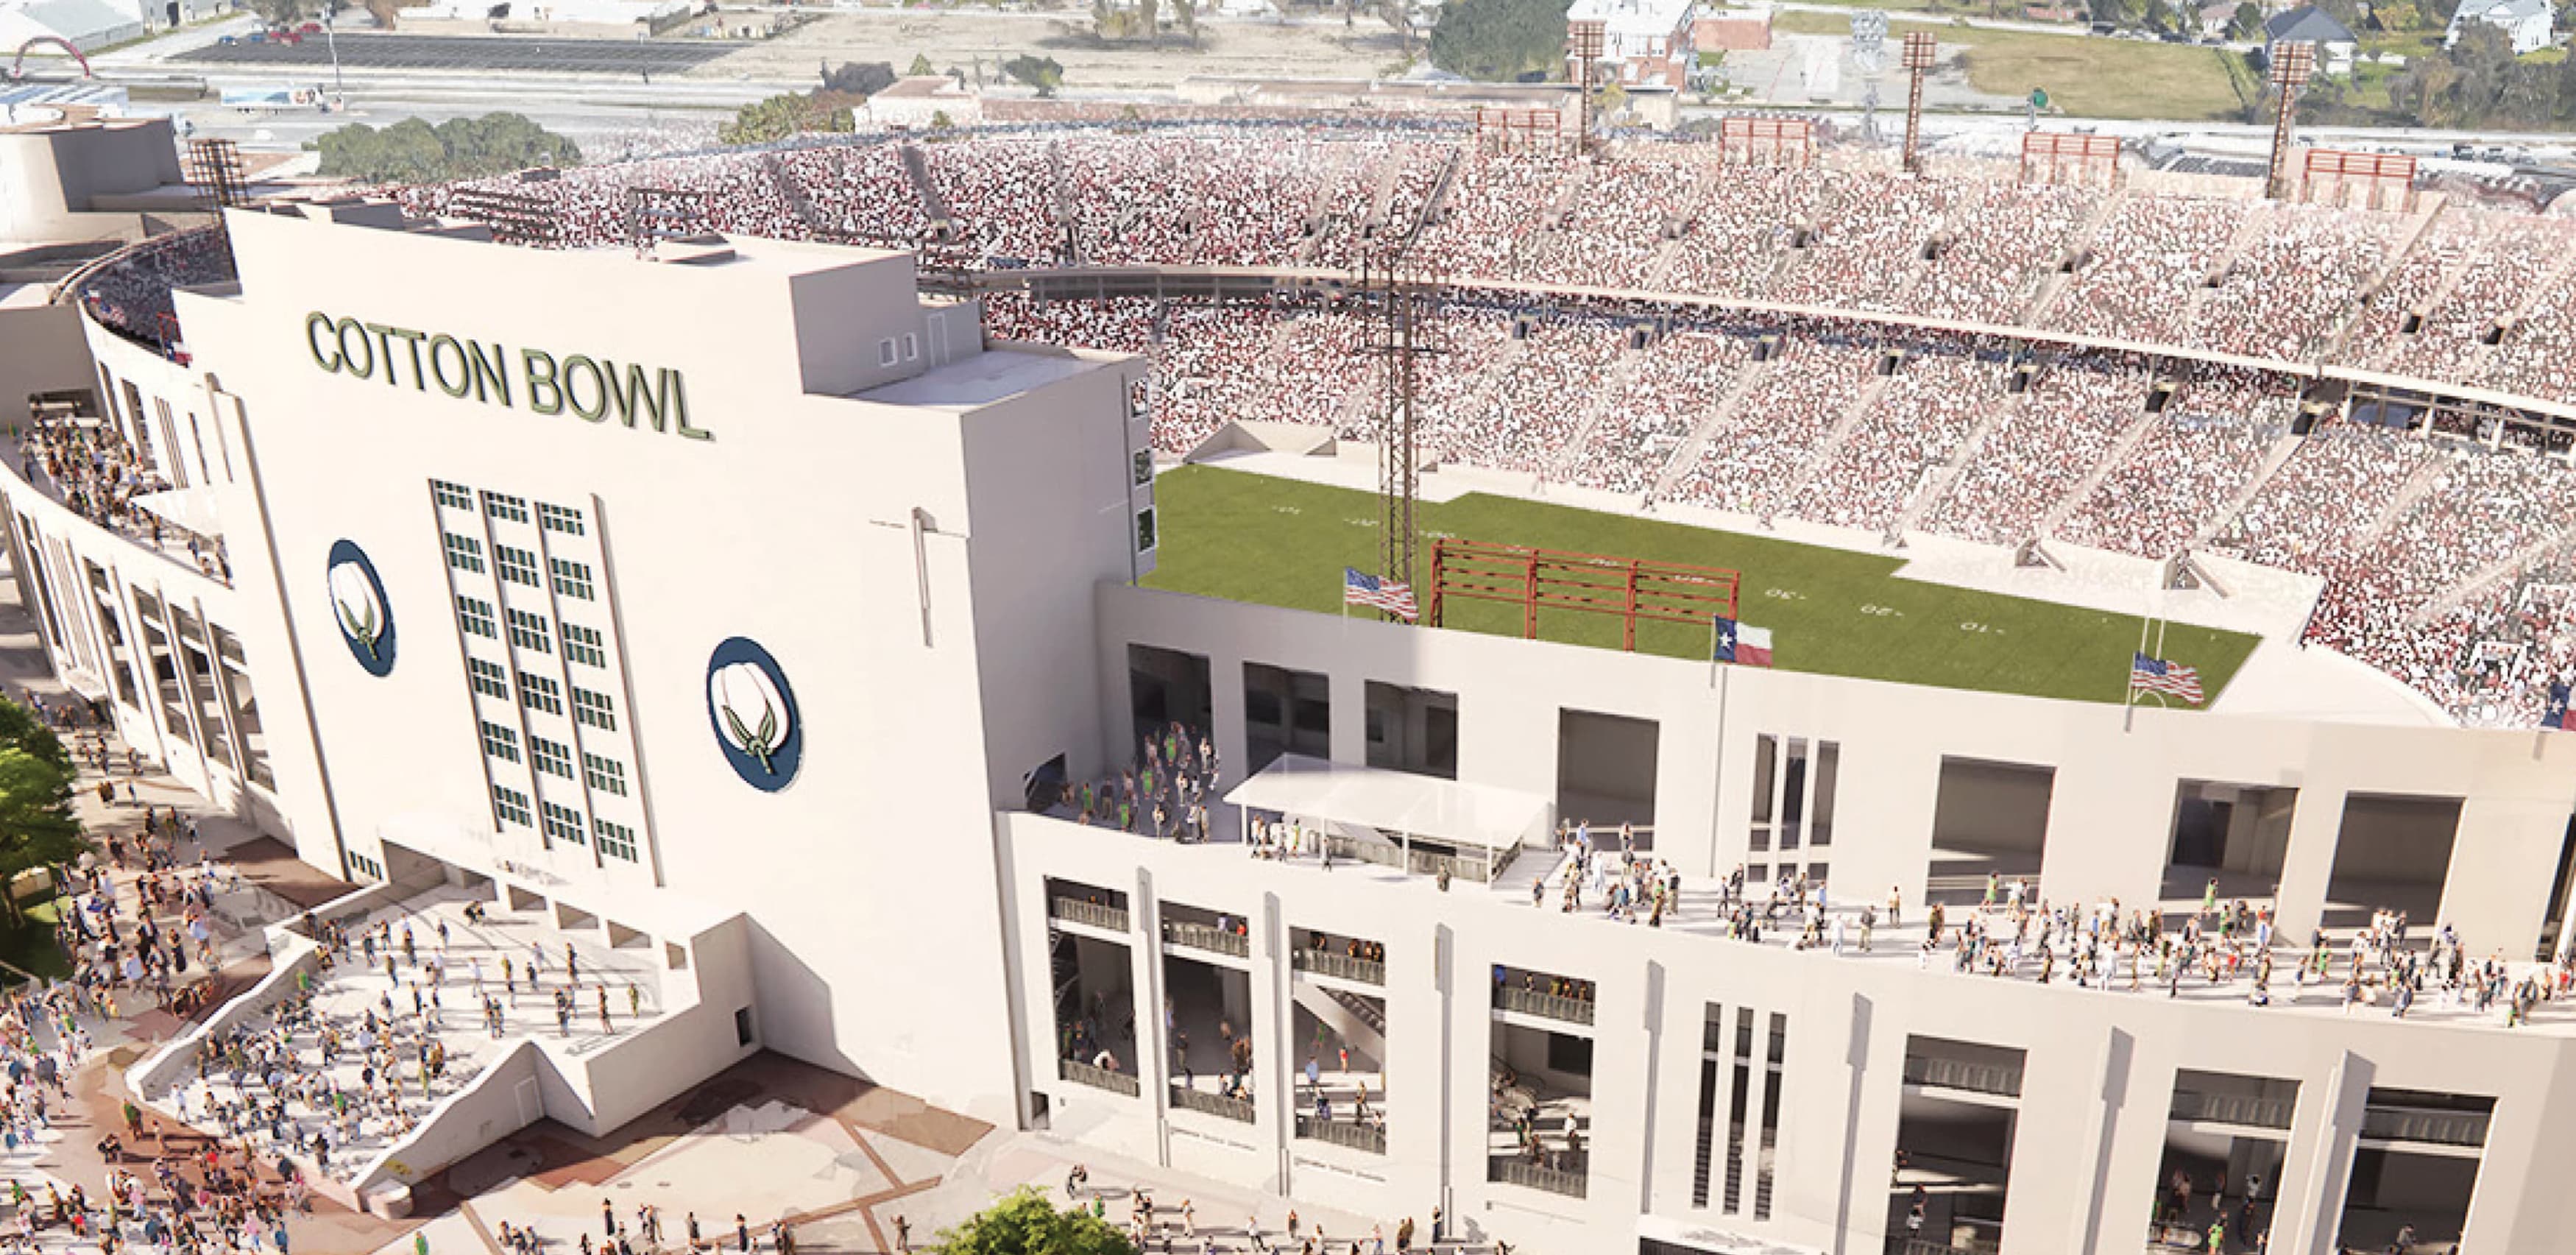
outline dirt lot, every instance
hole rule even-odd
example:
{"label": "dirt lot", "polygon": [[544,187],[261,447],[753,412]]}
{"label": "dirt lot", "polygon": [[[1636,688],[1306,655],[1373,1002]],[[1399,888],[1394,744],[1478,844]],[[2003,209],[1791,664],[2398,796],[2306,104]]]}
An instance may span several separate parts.
{"label": "dirt lot", "polygon": [[947,11],[836,13],[775,39],[750,45],[692,72],[692,77],[779,78],[813,74],[822,63],[886,61],[903,71],[917,54],[925,54],[940,71],[957,66],[974,75],[979,60],[987,83],[997,80],[996,65],[1023,52],[1056,59],[1064,68],[1063,93],[1167,89],[1187,76],[1362,77],[1395,70],[1401,56],[1396,36],[1380,22],[1365,19],[1346,29],[1337,21],[1291,24],[1268,21],[1201,20],[1198,48],[1168,40],[1158,49],[1137,45],[1099,46],[1090,35],[1087,10],[1023,14],[958,9]]}

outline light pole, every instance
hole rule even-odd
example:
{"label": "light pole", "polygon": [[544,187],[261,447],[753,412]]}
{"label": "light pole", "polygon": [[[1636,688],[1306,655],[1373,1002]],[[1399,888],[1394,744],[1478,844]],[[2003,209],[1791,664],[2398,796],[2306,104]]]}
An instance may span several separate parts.
{"label": "light pole", "polygon": [[334,94],[344,93],[345,89],[340,63],[336,53],[335,18],[338,5],[337,0],[326,0],[323,9],[323,23],[334,72]]}

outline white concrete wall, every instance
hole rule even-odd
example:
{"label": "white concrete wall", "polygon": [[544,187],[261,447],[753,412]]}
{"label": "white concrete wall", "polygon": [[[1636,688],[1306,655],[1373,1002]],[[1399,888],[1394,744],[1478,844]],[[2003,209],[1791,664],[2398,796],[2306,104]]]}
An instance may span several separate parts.
{"label": "white concrete wall", "polygon": [[1370,680],[1458,693],[1461,782],[1525,789],[1557,778],[1558,711],[1591,710],[1659,721],[1656,852],[1701,885],[1747,861],[1756,737],[1765,733],[1832,740],[1841,746],[1834,843],[1807,853],[1823,863],[1843,900],[1882,900],[1892,884],[1917,904],[1929,864],[1943,758],[1967,758],[2052,768],[2039,893],[2054,902],[2116,898],[2128,909],[2155,902],[2169,846],[2177,784],[2184,778],[2298,789],[2278,899],[2284,935],[2303,938],[2320,917],[2348,793],[2464,798],[2440,913],[2474,952],[2532,956],[2569,813],[2576,808],[2576,738],[2543,734],[2305,722],[2140,708],[2127,724],[2121,708],[1755,669],[1714,670],[1706,664],[1451,631],[1427,631],[1126,587],[1103,587],[1098,604],[1103,744],[1123,746],[1129,718],[1125,655],[1131,641],[1207,657],[1214,691],[1215,736],[1230,788],[1244,766],[1241,667],[1246,660],[1330,675],[1336,729],[1360,721],[1359,690]]}
{"label": "white concrete wall", "polygon": [[[1176,846],[1030,815],[1004,818],[1022,903],[1020,962],[1040,971],[1046,958],[1041,887],[1048,876],[1129,890],[1140,989],[1157,949],[1146,941],[1155,903],[1165,899],[1252,915],[1258,1124],[1250,1127],[1167,1106],[1158,1052],[1139,1060],[1139,1099],[1055,1079],[1046,991],[1034,982],[1023,994],[1035,1087],[1049,1096],[1056,1126],[1092,1143],[1380,1215],[1425,1218],[1446,1187],[1452,1215],[1501,1236],[1557,1249],[1604,1249],[1642,1213],[1708,1222],[1823,1251],[1872,1252],[1882,1244],[1907,1037],[1922,1034],[2027,1051],[2007,1219],[2006,1255],[2134,1250],[2159,1183],[2168,1105],[2179,1069],[2279,1076],[2301,1085],[2273,1250],[2313,1251],[2330,1236],[2359,1119],[2359,1094],[2374,1086],[2494,1095],[2497,1105],[2469,1222],[2466,1250],[2546,1251],[2575,1215],[2545,1166],[2576,1150],[2576,1042],[2564,1034],[2298,1012],[1967,977],[1668,931],[1618,927],[1477,892],[1438,893],[1425,879],[1394,884],[1244,858],[1230,849]],[[1489,970],[1497,963],[1597,981],[1591,1176],[1584,1200],[1485,1182],[1486,1062],[1493,1030]],[[1291,979],[1285,935],[1311,927],[1382,942],[1387,952],[1389,1152],[1383,1158],[1280,1136],[1269,1096],[1288,1093],[1301,1058],[1286,1049],[1285,1004],[1267,997]],[[1702,1022],[1711,1003],[1726,1010],[1754,1009],[1759,1053],[1773,1012],[1788,1016],[1772,1219],[1751,1219],[1754,1165],[1748,1154],[1743,1215],[1690,1206]],[[1199,1130],[1249,1148],[1211,1155]],[[1718,1147],[1711,1198],[1722,1202],[1723,1146]]]}

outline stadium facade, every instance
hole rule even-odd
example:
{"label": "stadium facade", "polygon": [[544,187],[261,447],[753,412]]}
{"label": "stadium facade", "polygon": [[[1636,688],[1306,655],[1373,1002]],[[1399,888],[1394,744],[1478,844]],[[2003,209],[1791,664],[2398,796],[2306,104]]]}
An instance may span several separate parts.
{"label": "stadium facade", "polygon": [[[2238,987],[2104,988],[1960,974],[1912,928],[1794,948],[1736,942],[1692,913],[1730,872],[1830,879],[1837,902],[1971,903],[1989,870],[2061,903],[2197,901],[2199,871],[2274,899],[2286,939],[2386,903],[2455,927],[2469,956],[2563,951],[2576,742],[2544,733],[2388,727],[2068,703],[1703,664],[1199,599],[1140,587],[1157,539],[1138,358],[985,341],[974,302],[923,296],[909,255],[742,240],[546,253],[369,205],[226,215],[239,282],[179,292],[187,361],[88,323],[110,423],[176,485],[150,508],[221,549],[197,561],[69,509],[21,464],[4,477],[11,564],[60,673],[185,781],[289,840],[303,860],[387,895],[443,884],[489,893],[663,959],[669,1016],[644,1030],[460,1093],[358,1191],[396,1206],[405,1180],[541,1116],[603,1132],[761,1047],[854,1073],[972,1113],[1262,1189],[1554,1250],[1867,1251],[1901,1240],[2023,1253],[2136,1250],[2176,1161],[2249,1177],[2274,1251],[2318,1252],[2403,1216],[2484,1252],[2559,1250],[2576,1206],[2547,1181],[2576,1150],[2576,1041],[2555,1017],[2508,1030],[2500,1013],[2248,1004]],[[1100,779],[1174,723],[1212,741],[1221,792],[1334,837],[1342,867],[1139,837],[1033,808],[1052,782]],[[1685,907],[1670,926],[1611,923],[1528,890],[1559,818],[1632,823],[1680,876]],[[1317,1106],[1302,1077],[1326,1040],[1355,1051],[1378,1122]],[[1178,1036],[1212,1020],[1252,1039],[1248,1093],[1216,1093]],[[1581,1151],[1532,1161],[1497,1110],[1532,1109],[1580,1130]],[[1097,1056],[1067,1045],[1082,1007],[1109,1008]],[[1917,1184],[1943,1221],[1908,1229]]]}

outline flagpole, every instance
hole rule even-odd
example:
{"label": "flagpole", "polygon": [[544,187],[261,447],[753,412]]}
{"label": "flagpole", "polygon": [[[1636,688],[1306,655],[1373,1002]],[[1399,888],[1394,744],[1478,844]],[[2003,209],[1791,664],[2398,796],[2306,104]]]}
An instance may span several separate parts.
{"label": "flagpole", "polygon": [[2145,654],[2149,624],[2148,617],[2141,615],[2141,632],[2137,650],[2133,657],[2131,667],[2124,671],[2124,715],[2123,728],[2124,734],[2133,730],[2135,705],[2137,698],[2136,673],[2136,655]]}

